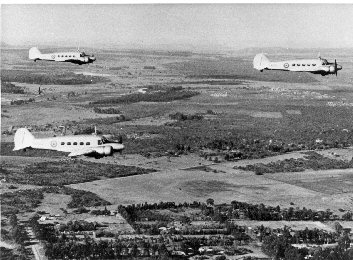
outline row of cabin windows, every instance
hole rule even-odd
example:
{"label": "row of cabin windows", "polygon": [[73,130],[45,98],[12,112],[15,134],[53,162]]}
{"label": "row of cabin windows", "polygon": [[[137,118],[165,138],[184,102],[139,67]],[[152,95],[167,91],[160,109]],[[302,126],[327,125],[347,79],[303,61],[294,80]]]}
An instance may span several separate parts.
{"label": "row of cabin windows", "polygon": [[[71,57],[71,55],[58,55],[58,57]],[[77,57],[74,55],[72,55],[72,57]]]}
{"label": "row of cabin windows", "polygon": [[316,66],[316,64],[292,64],[292,66],[312,66],[310,65],[315,66]]}
{"label": "row of cabin windows", "polygon": [[[73,142],[72,145],[78,145],[78,142]],[[66,145],[71,145],[71,142],[66,142]],[[79,145],[84,145],[84,142],[79,142]],[[61,142],[61,145],[65,145],[65,142]],[[86,145],[90,145],[90,142],[86,142]]]}

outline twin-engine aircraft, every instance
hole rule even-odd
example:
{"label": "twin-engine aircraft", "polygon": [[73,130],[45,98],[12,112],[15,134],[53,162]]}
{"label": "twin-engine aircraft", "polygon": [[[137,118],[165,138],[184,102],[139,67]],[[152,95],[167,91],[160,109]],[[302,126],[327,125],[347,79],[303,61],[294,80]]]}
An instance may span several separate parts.
{"label": "twin-engine aircraft", "polygon": [[321,58],[320,56],[316,59],[303,59],[282,61],[276,62],[272,62],[262,53],[255,55],[253,62],[254,68],[261,71],[266,70],[280,70],[284,71],[305,72],[309,72],[315,74],[320,74],[323,76],[330,74],[335,74],[337,77],[337,72],[342,69],[342,66],[337,64],[336,59],[334,63],[330,63],[325,59]]}
{"label": "twin-engine aircraft", "polygon": [[29,59],[36,61],[39,60],[43,60],[61,62],[70,62],[76,64],[82,65],[83,64],[93,63],[96,59],[94,55],[88,55],[83,52],[81,52],[78,50],[75,52],[63,52],[42,54],[36,47],[32,47],[29,51]]}
{"label": "twin-engine aircraft", "polygon": [[64,152],[69,152],[68,157],[73,157],[83,155],[90,156],[94,156],[97,158],[107,156],[112,156],[115,151],[122,152],[124,146],[121,141],[117,142],[109,140],[104,136],[94,134],[90,135],[73,135],[61,136],[45,138],[36,138],[30,133],[28,129],[24,128],[21,128],[16,131],[14,138],[14,142],[15,146],[13,151],[22,150],[28,148],[41,149],[54,150]]}

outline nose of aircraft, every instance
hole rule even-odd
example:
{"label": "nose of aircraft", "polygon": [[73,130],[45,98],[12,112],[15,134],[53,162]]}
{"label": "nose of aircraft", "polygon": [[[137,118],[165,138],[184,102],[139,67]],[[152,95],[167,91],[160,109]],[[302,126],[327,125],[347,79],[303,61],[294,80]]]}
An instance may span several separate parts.
{"label": "nose of aircraft", "polygon": [[96,59],[96,57],[94,56],[90,56],[90,59],[93,61],[97,60]]}
{"label": "nose of aircraft", "polygon": [[337,70],[342,70],[342,66],[341,65],[337,65]]}

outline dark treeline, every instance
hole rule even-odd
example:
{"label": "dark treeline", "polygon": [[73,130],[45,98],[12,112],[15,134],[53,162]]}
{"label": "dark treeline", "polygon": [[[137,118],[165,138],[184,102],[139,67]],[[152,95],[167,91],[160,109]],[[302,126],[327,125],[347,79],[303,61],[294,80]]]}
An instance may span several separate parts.
{"label": "dark treeline", "polygon": [[302,208],[303,209],[298,208],[294,209],[293,207],[282,209],[278,206],[277,207],[267,206],[263,204],[255,204],[255,205],[244,202],[232,201],[231,204],[231,208],[224,209],[224,213],[227,214],[227,218],[244,218],[252,220],[267,221],[286,220],[291,221],[289,220],[307,221],[312,220],[319,221],[336,220],[339,216],[334,216],[332,212],[328,210],[324,211],[315,211],[310,209]]}
{"label": "dark treeline", "polygon": [[56,73],[49,73],[39,74],[32,71],[20,70],[2,70],[1,76],[1,80],[7,82],[16,82],[34,84],[41,84],[68,85],[91,84],[110,81],[107,78],[95,76],[89,76],[81,74],[76,74],[72,72]]}
{"label": "dark treeline", "polygon": [[4,93],[20,94],[24,94],[25,92],[24,88],[20,87],[15,85],[10,82],[4,81],[2,79],[1,84],[1,92]]}
{"label": "dark treeline", "polygon": [[185,114],[178,112],[177,113],[171,114],[169,114],[169,117],[173,120],[183,121],[188,120],[201,120],[203,119],[203,115],[199,114]]}
{"label": "dark treeline", "polygon": [[339,241],[341,233],[337,232],[329,232],[315,228],[316,229],[310,229],[306,228],[303,230],[297,230],[293,231],[289,228],[285,226],[284,228],[272,229],[262,225],[256,228],[256,232],[260,241],[262,241],[268,236],[274,235],[278,236],[283,237],[291,244],[316,244],[318,245],[335,243]]}
{"label": "dark treeline", "polygon": [[140,102],[169,102],[175,100],[187,99],[199,94],[199,92],[187,90],[177,87],[169,88],[162,90],[144,93],[135,93],[121,96],[114,98],[105,99],[93,102],[90,104],[126,104]]}
{"label": "dark treeline", "polygon": [[33,209],[39,206],[44,197],[44,193],[54,193],[61,194],[70,195],[72,199],[67,206],[70,208],[77,208],[84,207],[99,206],[110,205],[110,203],[102,199],[95,194],[88,191],[78,190],[68,187],[49,186],[40,189],[30,190],[21,190],[13,192],[7,192],[1,195],[1,205],[2,215],[8,216],[9,215],[27,211],[33,211]]}
{"label": "dark treeline", "polygon": [[292,158],[281,161],[271,162],[267,164],[259,163],[252,165],[240,166],[235,168],[243,170],[256,172],[254,174],[261,175],[266,173],[289,172],[298,172],[303,171],[307,169],[317,170],[340,169],[344,169],[353,168],[353,160],[348,161],[342,160],[333,159],[325,157],[315,152],[311,152],[303,158],[295,159]]}
{"label": "dark treeline", "polygon": [[[333,233],[325,233],[319,230],[302,230],[301,232],[297,232],[292,236],[286,227],[279,232],[271,232],[270,234],[263,237],[262,251],[275,259],[292,260],[301,260],[308,259],[304,257],[310,256],[310,259],[317,260],[335,260],[339,259],[344,260],[348,260],[353,259],[353,248],[349,249],[350,245],[350,240],[347,233],[343,234]],[[315,249],[301,248],[299,249],[291,245],[297,241],[295,240],[305,239],[309,243],[311,242],[319,244],[325,240],[325,235],[328,242],[338,241],[338,247],[322,249],[321,247]]]}
{"label": "dark treeline", "polygon": [[[255,139],[245,134],[233,134],[232,136],[215,139],[205,144],[204,148],[221,151],[225,152],[226,160],[243,159],[250,159],[261,158],[295,151],[306,150],[320,150],[334,148],[342,148],[351,146],[353,143],[353,131],[345,129],[334,129],[324,130],[318,126],[311,126],[311,129],[306,129],[292,133],[284,126],[285,129],[276,130],[276,136],[260,134]],[[237,151],[235,153],[231,151]],[[256,134],[251,132],[253,135]]]}
{"label": "dark treeline", "polygon": [[181,203],[177,204],[174,202],[161,202],[152,204],[148,204],[147,202],[143,204],[134,204],[126,206],[119,205],[118,210],[119,213],[130,223],[137,221],[140,221],[141,219],[140,213],[147,210],[171,209],[173,209],[185,207],[198,208],[200,207],[202,203],[200,202],[195,201],[191,203],[184,202],[186,203]]}

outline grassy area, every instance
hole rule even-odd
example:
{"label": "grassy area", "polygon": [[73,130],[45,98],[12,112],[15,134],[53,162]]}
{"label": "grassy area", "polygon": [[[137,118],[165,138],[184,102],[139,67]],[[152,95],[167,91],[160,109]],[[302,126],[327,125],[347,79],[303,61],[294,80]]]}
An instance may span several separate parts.
{"label": "grassy area", "polygon": [[141,102],[168,102],[176,100],[188,99],[199,94],[199,92],[194,91],[186,90],[180,87],[170,87],[168,88],[164,88],[160,90],[155,91],[151,91],[144,93],[135,93],[117,97],[115,98],[109,98],[92,102],[90,104],[96,105],[100,105],[123,104],[127,104]]}
{"label": "grassy area", "polygon": [[104,108],[94,107],[94,112],[100,114],[121,114],[121,111],[119,109],[111,107],[109,108]]}
{"label": "grassy area", "polygon": [[65,160],[67,161],[62,161],[40,162],[28,165],[24,167],[23,171],[11,170],[12,165],[4,166],[0,169],[0,178],[4,178],[9,182],[38,185],[42,186],[57,185],[65,185],[93,181],[102,178],[112,178],[129,176],[134,175],[146,174],[156,171],[152,169],[146,169],[133,166],[128,166],[99,163],[90,162],[82,160]]}
{"label": "grassy area", "polygon": [[308,152],[304,158],[294,159],[293,158],[280,161],[272,162],[268,164],[258,163],[253,165],[249,165],[237,167],[234,169],[238,169],[255,172],[255,174],[260,175],[268,173],[287,172],[299,172],[304,171],[308,169],[313,170],[345,169],[353,168],[353,160],[347,161],[328,158],[321,155],[315,152]]}
{"label": "grassy area", "polygon": [[36,157],[52,157],[65,156],[68,154],[66,153],[52,150],[32,149],[26,149],[26,151],[21,150],[17,151],[13,151],[14,146],[14,142],[1,142],[1,155],[4,156],[17,156]]}
{"label": "grassy area", "polygon": [[252,65],[252,60],[246,60],[239,58],[219,58],[210,60],[202,59],[180,62],[170,63],[166,65],[171,69],[176,70],[193,78],[214,79],[232,79],[264,81],[282,82],[301,83],[308,83],[317,81],[314,77],[309,74],[274,71],[265,71],[262,73],[254,69]]}
{"label": "grassy area", "polygon": [[47,85],[51,84],[56,85],[72,85],[89,84],[93,84],[103,82],[108,82],[109,80],[107,78],[80,74],[76,74],[72,72],[67,72],[57,73],[51,72],[41,73],[37,73],[33,71],[23,70],[2,70],[1,76],[1,80],[7,82],[17,82],[33,84],[40,84]]}
{"label": "grassy area", "polygon": [[22,212],[31,212],[39,206],[44,197],[44,193],[55,193],[60,194],[71,195],[72,201],[68,205],[69,208],[87,207],[96,206],[109,205],[110,203],[102,199],[95,194],[91,192],[73,189],[68,187],[45,187],[40,189],[24,190],[13,192],[9,192],[2,194],[1,199],[1,215],[7,216],[11,214],[16,214]]}

